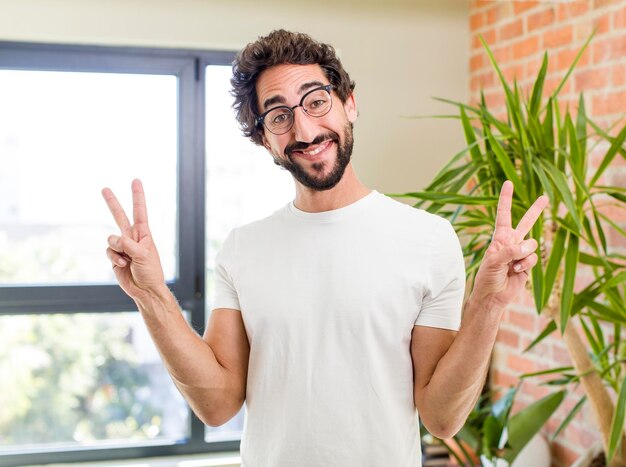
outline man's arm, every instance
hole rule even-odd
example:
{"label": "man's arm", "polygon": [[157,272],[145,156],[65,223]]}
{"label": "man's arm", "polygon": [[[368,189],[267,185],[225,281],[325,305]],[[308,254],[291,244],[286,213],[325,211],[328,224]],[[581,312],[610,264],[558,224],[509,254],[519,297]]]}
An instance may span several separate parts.
{"label": "man's arm", "polygon": [[102,194],[122,234],[109,236],[107,254],[112,264],[115,275],[122,289],[135,301],[167,369],[181,392],[199,417],[207,424],[217,426],[226,422],[238,412],[245,398],[249,346],[240,312],[236,310],[220,309],[213,311],[203,339],[188,325],[174,296],[166,286],[159,257],[148,226],[147,213],[143,189],[138,179],[132,183],[133,201],[133,225],[128,219],[117,199],[109,189],[104,189]]}
{"label": "man's arm", "polygon": [[457,335],[452,331],[421,326],[415,326],[412,332],[411,350],[414,369],[414,400],[424,425],[436,436],[443,438],[451,437],[462,427],[480,394],[488,368],[490,355],[495,343],[500,321],[506,306],[516,298],[528,279],[528,273],[538,260],[536,253],[537,243],[534,239],[524,240],[547,204],[547,197],[541,197],[533,204],[514,230],[511,225],[512,183],[507,180],[501,190],[493,238],[476,276],[473,292],[465,305],[461,327]]}
{"label": "man's arm", "polygon": [[470,299],[466,304],[460,332],[422,326],[414,326],[412,334],[411,348],[414,370],[414,398],[421,420],[430,433],[440,438],[450,438],[460,430],[479,397],[488,371],[489,359],[496,337],[501,314],[496,310],[476,310]]}

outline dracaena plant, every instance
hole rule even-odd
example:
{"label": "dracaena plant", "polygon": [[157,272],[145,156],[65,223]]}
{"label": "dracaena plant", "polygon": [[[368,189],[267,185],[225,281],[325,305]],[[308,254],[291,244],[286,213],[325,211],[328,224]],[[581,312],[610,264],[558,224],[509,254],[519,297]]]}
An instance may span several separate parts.
{"label": "dracaena plant", "polygon": [[[514,225],[540,194],[547,194],[551,203],[533,228],[532,235],[540,244],[541,260],[532,270],[530,282],[536,311],[549,319],[549,325],[537,337],[530,347],[552,334],[560,334],[567,347],[574,367],[552,369],[541,373],[556,375],[551,384],[571,385],[582,384],[585,394],[557,431],[561,430],[584,404],[588,402],[595,413],[606,454],[612,465],[624,465],[626,454],[623,425],[626,406],[626,344],[621,339],[626,321],[626,257],[611,248],[608,238],[625,239],[626,231],[607,214],[606,207],[610,205],[626,210],[626,188],[607,185],[605,174],[616,158],[626,158],[626,126],[603,129],[588,117],[582,93],[576,109],[561,108],[559,94],[590,41],[589,37],[555,91],[545,96],[544,86],[548,65],[547,52],[533,85],[524,93],[516,82],[510,84],[504,77],[487,44],[482,42],[491,63],[501,82],[505,98],[506,111],[502,117],[491,111],[483,96],[476,106],[440,99],[457,107],[459,114],[450,117],[459,119],[468,146],[452,158],[423,191],[394,196],[413,198],[414,206],[449,218],[463,242],[467,266],[468,282],[472,283],[493,231],[499,190],[506,179],[511,180],[515,187],[512,212]],[[582,289],[575,287],[576,277],[583,267],[592,272],[592,280]],[[599,164],[591,165],[591,154],[601,151]],[[617,404],[612,403],[611,391],[617,398]],[[610,341],[607,330],[611,330],[614,338]]]}

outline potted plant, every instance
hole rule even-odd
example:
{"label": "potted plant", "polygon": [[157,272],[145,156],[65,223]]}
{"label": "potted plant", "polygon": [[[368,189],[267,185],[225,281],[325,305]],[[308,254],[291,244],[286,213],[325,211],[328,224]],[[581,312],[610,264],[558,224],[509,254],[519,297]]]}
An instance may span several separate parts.
{"label": "potted plant", "polygon": [[489,466],[506,466],[512,464],[531,440],[559,406],[565,396],[565,391],[558,391],[545,397],[512,415],[511,410],[516,395],[520,387],[519,383],[518,386],[510,388],[505,394],[496,401],[491,400],[493,395],[489,392],[483,394],[470,414],[467,421],[463,427],[452,439],[438,441],[448,450],[450,455],[459,465],[473,467],[478,465]]}
{"label": "potted plant", "polygon": [[[607,236],[626,237],[626,232],[603,210],[607,205],[626,210],[626,188],[607,185],[603,180],[606,170],[617,156],[626,158],[626,126],[605,130],[591,120],[586,112],[582,93],[575,114],[561,107],[558,95],[590,41],[590,36],[557,88],[550,95],[544,97],[544,84],[549,62],[546,54],[530,92],[525,96],[515,81],[512,85],[506,81],[487,44],[482,41],[490,61],[500,79],[506,100],[506,116],[497,116],[488,107],[482,94],[480,104],[473,106],[442,99],[458,108],[459,114],[452,117],[459,118],[468,146],[452,158],[423,191],[392,196],[413,198],[414,206],[447,217],[463,240],[467,266],[468,282],[472,283],[494,228],[498,193],[505,179],[511,180],[516,188],[512,208],[513,222],[518,222],[533,200],[543,193],[548,195],[550,204],[533,228],[532,235],[539,242],[542,260],[533,268],[530,281],[536,310],[551,322],[530,347],[558,330],[567,347],[573,363],[573,368],[557,368],[542,373],[559,375],[558,384],[582,384],[585,395],[567,418],[566,423],[587,402],[595,413],[604,448],[611,465],[626,465],[626,445],[623,426],[626,407],[626,343],[621,342],[622,329],[626,322],[626,257],[611,250]],[[577,272],[583,266],[591,269],[594,279],[581,290],[573,288]],[[604,142],[606,148],[596,169],[591,170],[590,153],[601,148],[599,142]],[[611,341],[606,335],[610,327],[614,337]],[[612,403],[611,390],[617,398],[617,404]],[[586,336],[589,346],[583,344],[582,333]]]}

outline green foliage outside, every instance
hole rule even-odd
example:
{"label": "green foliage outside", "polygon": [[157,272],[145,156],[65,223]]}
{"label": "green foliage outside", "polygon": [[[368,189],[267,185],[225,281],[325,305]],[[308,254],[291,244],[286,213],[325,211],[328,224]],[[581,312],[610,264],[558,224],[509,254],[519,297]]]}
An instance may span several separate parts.
{"label": "green foliage outside", "polygon": [[89,443],[98,440],[117,439],[121,440],[155,438],[160,432],[162,412],[150,402],[150,382],[145,370],[138,364],[128,325],[111,319],[111,315],[57,314],[48,316],[34,315],[4,316],[0,318],[0,386],[0,446],[9,446],[64,442]]}

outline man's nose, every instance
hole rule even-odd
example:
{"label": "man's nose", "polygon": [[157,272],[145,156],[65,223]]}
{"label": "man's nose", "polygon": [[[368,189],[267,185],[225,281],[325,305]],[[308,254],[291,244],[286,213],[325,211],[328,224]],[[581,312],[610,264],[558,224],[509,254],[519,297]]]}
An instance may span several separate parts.
{"label": "man's nose", "polygon": [[294,109],[294,122],[293,129],[295,138],[298,142],[309,143],[317,136],[318,132],[316,126],[315,118],[312,117],[307,114],[302,107]]}

